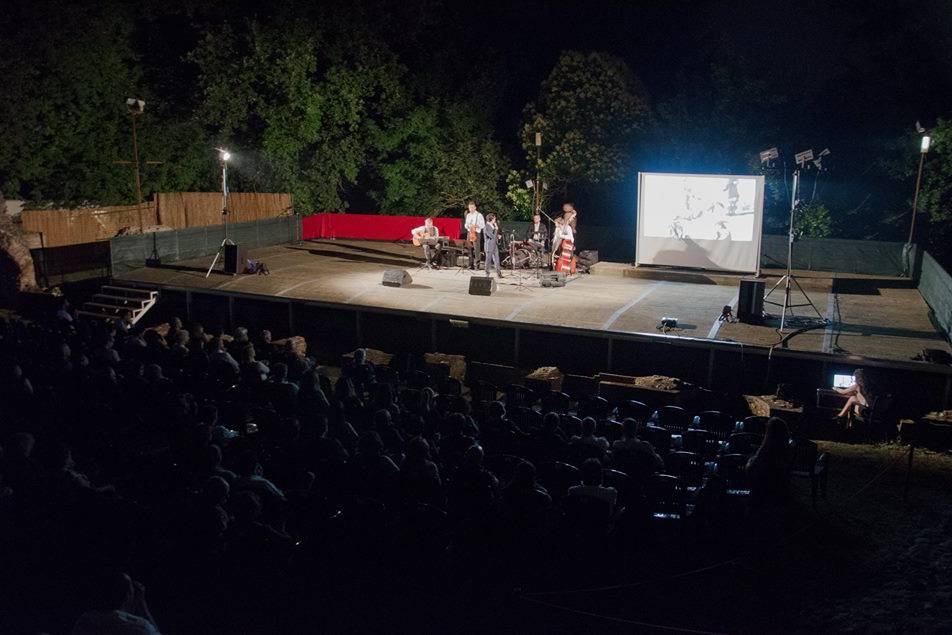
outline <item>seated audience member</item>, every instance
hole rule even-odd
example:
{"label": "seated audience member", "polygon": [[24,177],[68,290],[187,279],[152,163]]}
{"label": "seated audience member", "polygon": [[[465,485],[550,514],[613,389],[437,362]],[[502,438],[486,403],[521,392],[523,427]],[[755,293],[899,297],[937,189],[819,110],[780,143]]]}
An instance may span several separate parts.
{"label": "seated audience member", "polygon": [[233,376],[237,377],[240,372],[240,367],[238,363],[226,349],[224,339],[219,336],[214,338],[210,343],[209,363],[212,370],[218,372],[223,372],[226,368]]}
{"label": "seated audience member", "polygon": [[465,452],[461,460],[459,467],[452,476],[449,489],[449,511],[455,516],[461,518],[477,517],[489,512],[492,508],[497,496],[499,485],[498,478],[483,466],[484,450],[478,445],[471,445]]}
{"label": "seated audience member", "polygon": [[507,416],[505,405],[499,401],[494,401],[488,404],[486,418],[480,429],[481,440],[491,452],[514,452],[525,436],[522,432]]}
{"label": "seated audience member", "polygon": [[225,534],[226,550],[234,557],[244,561],[249,561],[273,565],[277,559],[287,555],[295,542],[290,536],[269,524],[260,521],[264,507],[258,495],[252,491],[242,491],[232,495],[232,507],[234,517]]}
{"label": "seated audience member", "polygon": [[353,461],[353,467],[355,471],[355,484],[358,492],[370,497],[390,501],[394,499],[396,492],[396,479],[400,469],[389,457],[384,454],[384,447],[379,435],[375,431],[361,433],[358,443],[358,449]]}
{"label": "seated audience member", "polygon": [[307,446],[306,457],[306,467],[316,474],[319,481],[327,480],[336,471],[346,464],[350,456],[348,452],[339,440],[328,436],[328,418],[324,415],[316,415],[311,421],[311,438]]}
{"label": "seated audience member", "polygon": [[359,393],[369,392],[375,382],[375,369],[373,364],[366,361],[366,349],[360,348],[354,351],[353,361],[342,369],[343,375],[350,378]]}
{"label": "seated audience member", "polygon": [[265,387],[267,396],[277,411],[283,414],[287,415],[297,411],[299,389],[298,385],[288,379],[288,368],[283,362],[275,363]]}
{"label": "seated audience member", "polygon": [[603,486],[603,469],[601,463],[596,459],[592,458],[584,461],[581,467],[582,484],[573,486],[568,489],[568,495],[573,496],[594,498],[607,502],[609,507],[609,514],[614,513],[618,494],[616,488]]}
{"label": "seated audience member", "polygon": [[443,505],[442,482],[438,467],[430,458],[430,447],[426,440],[419,436],[415,436],[407,443],[406,456],[400,467],[401,489],[406,500],[422,502],[439,506]]}
{"label": "seated audience member", "polygon": [[403,454],[405,445],[404,438],[392,421],[390,412],[386,410],[379,410],[374,413],[372,422],[374,431],[378,433],[383,443],[386,453],[391,456],[398,456]]}
{"label": "seated audience member", "polygon": [[56,313],[56,317],[60,322],[68,324],[74,321],[72,308],[70,303],[67,299],[63,299],[62,303]]}
{"label": "seated audience member", "polygon": [[590,416],[582,420],[580,434],[571,438],[569,450],[571,456],[578,464],[588,458],[595,458],[601,461],[605,460],[609,444],[606,438],[595,435],[597,425],[596,420]]}
{"label": "seated audience member", "polygon": [[261,383],[267,380],[271,371],[268,366],[256,358],[256,351],[253,345],[248,344],[240,350],[238,355],[241,360],[241,376],[242,380],[253,386]]}
{"label": "seated audience member", "polygon": [[237,474],[223,467],[222,463],[223,457],[221,447],[214,443],[210,443],[205,448],[206,459],[205,472],[211,478],[217,477],[223,479],[229,486],[238,480]]}
{"label": "seated audience member", "polygon": [[40,477],[39,467],[32,457],[35,440],[32,434],[25,432],[20,432],[12,434],[4,447],[4,451],[0,465],[0,473],[2,473],[2,481],[5,485],[10,487],[16,492],[23,492],[36,484]]}
{"label": "seated audience member", "polygon": [[541,462],[550,461],[559,461],[564,460],[568,444],[566,439],[559,427],[560,415],[555,412],[549,412],[543,417],[541,429],[537,432],[533,440],[532,447],[536,460]]}
{"label": "seated audience member", "polygon": [[623,438],[616,441],[612,444],[612,453],[613,463],[622,471],[633,477],[641,475],[649,475],[664,469],[664,462],[662,458],[650,443],[637,437],[641,425],[635,418],[627,418],[622,422],[623,432]]}
{"label": "seated audience member", "polygon": [[836,416],[837,419],[860,417],[864,416],[865,411],[873,401],[874,396],[872,388],[872,383],[863,368],[854,370],[854,382],[851,386],[844,388],[834,388],[840,394],[849,397],[840,412]]}
{"label": "seated audience member", "polygon": [[134,581],[125,573],[117,571],[108,571],[92,584],[93,607],[81,615],[73,627],[72,635],[100,635],[104,634],[141,635],[158,635],[159,631],[151,614],[145,599],[145,588],[141,583]]}
{"label": "seated audience member", "polygon": [[235,328],[232,341],[228,344],[229,351],[234,357],[238,358],[247,346],[253,346],[246,327],[240,326]]}
{"label": "seated audience member", "polygon": [[299,411],[303,416],[309,416],[329,413],[331,406],[327,394],[321,387],[321,377],[316,369],[311,369],[304,374],[300,382],[297,396]]}
{"label": "seated audience member", "polygon": [[229,525],[229,516],[225,509],[230,493],[230,486],[228,481],[220,476],[211,476],[205,483],[200,495],[193,505],[190,513],[188,526],[185,530],[190,544],[194,545],[200,552],[211,552],[218,548],[222,537]]}
{"label": "seated audience member", "polygon": [[502,495],[502,502],[505,515],[510,518],[516,517],[524,519],[529,519],[548,509],[552,506],[552,500],[546,489],[536,481],[536,471],[534,465],[527,461],[521,461],[514,467],[512,480],[504,489]]}
{"label": "seated audience member", "polygon": [[439,438],[439,455],[443,465],[448,469],[453,470],[457,466],[467,450],[476,443],[474,438],[464,433],[464,428],[466,424],[466,417],[460,413],[453,413],[447,419],[445,427],[446,432]]}
{"label": "seated audience member", "polygon": [[186,333],[186,337],[185,341],[186,347],[188,342],[188,331],[185,330],[181,318],[177,317],[173,317],[170,321],[168,330],[165,336],[167,346],[171,347],[176,343],[180,341],[180,333]]}
{"label": "seated audience member", "polygon": [[268,479],[263,476],[263,469],[258,460],[257,454],[252,450],[246,450],[239,456],[235,466],[238,477],[233,484],[233,488],[236,492],[248,490],[255,493],[266,507],[274,503],[279,503],[285,500],[284,492]]}
{"label": "seated audience member", "polygon": [[772,416],[767,422],[766,433],[760,446],[747,463],[746,470],[751,488],[750,505],[751,509],[764,509],[780,507],[786,504],[789,498],[789,480],[792,457],[792,450],[789,443],[790,437],[786,421]]}

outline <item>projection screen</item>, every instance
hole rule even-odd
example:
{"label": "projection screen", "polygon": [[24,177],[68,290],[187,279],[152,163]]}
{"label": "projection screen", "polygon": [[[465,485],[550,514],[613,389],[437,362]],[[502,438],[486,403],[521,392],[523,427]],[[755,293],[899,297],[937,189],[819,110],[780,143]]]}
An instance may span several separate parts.
{"label": "projection screen", "polygon": [[639,173],[636,250],[636,265],[661,265],[740,272],[759,272],[764,186],[764,176]]}

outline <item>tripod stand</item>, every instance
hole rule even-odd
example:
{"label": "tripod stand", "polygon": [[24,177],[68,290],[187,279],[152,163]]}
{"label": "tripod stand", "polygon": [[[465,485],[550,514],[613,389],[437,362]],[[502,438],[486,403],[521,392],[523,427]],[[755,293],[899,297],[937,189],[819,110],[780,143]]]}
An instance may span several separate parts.
{"label": "tripod stand", "polygon": [[222,209],[221,214],[223,219],[224,237],[212,262],[204,278],[208,278],[220,258],[224,261],[224,250],[226,245],[234,244],[228,237],[228,218],[227,201],[228,197],[227,180],[227,161],[230,156],[226,151],[220,151],[220,157],[222,168]]}
{"label": "tripod stand", "polygon": [[[793,171],[792,194],[789,223],[786,272],[770,290],[764,296],[764,303],[782,307],[781,315],[780,332],[783,333],[786,324],[788,311],[793,318],[792,308],[810,306],[820,320],[825,322],[826,320],[792,273],[792,263],[794,236],[794,215],[799,202],[798,198],[800,179],[800,169]],[[766,299],[783,284],[784,290],[783,304]],[[797,304],[791,304],[791,294],[794,284],[807,302]]]}

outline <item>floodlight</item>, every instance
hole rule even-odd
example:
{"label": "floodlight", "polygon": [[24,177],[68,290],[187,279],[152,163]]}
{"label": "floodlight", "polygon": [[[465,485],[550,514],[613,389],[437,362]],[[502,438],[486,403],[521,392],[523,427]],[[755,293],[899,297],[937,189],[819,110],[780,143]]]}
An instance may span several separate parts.
{"label": "floodlight", "polygon": [[779,151],[777,147],[772,147],[759,153],[760,161],[762,164],[767,163],[778,158],[779,156]]}
{"label": "floodlight", "polygon": [[926,132],[925,128],[922,127],[921,123],[917,120],[915,124],[916,131],[920,134],[922,134]]}
{"label": "floodlight", "polygon": [[930,147],[931,141],[931,137],[927,135],[923,135],[921,141],[921,145],[920,149],[923,154],[928,152]]}
{"label": "floodlight", "polygon": [[142,114],[144,110],[145,102],[142,100],[134,98],[128,98],[126,101],[126,105],[129,113],[133,115],[138,115]]}
{"label": "floodlight", "polygon": [[531,189],[532,188],[535,186],[534,181],[531,179],[527,179],[525,182],[526,187]]}
{"label": "floodlight", "polygon": [[219,152],[219,158],[224,162],[229,161],[232,156],[230,152],[223,148],[216,148]]}
{"label": "floodlight", "polygon": [[812,149],[809,149],[795,154],[795,163],[799,165],[803,165],[810,161],[814,160],[814,155]]}

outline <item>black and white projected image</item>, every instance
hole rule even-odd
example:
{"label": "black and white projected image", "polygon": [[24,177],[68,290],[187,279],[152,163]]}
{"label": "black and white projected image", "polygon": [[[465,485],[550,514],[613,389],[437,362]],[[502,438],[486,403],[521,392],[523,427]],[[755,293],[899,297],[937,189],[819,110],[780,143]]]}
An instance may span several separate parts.
{"label": "black and white projected image", "polygon": [[645,236],[697,240],[736,241],[752,241],[754,236],[756,193],[756,179],[730,176],[666,175],[645,175],[643,198],[644,224],[643,231]]}

